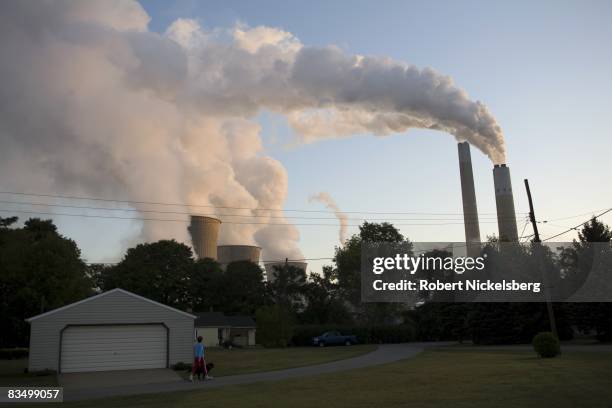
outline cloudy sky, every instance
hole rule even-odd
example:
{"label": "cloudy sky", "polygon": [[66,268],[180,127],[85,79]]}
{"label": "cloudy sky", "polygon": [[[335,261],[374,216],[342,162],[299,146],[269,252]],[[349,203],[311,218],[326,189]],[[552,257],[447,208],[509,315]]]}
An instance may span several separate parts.
{"label": "cloudy sky", "polygon": [[[101,150],[95,172],[83,172],[83,165],[45,164],[27,170],[27,177],[8,177],[9,172],[24,172],[18,163],[4,164],[0,181],[8,191],[95,196],[147,201],[184,202],[232,206],[281,205],[286,209],[327,210],[325,226],[300,225],[316,221],[287,218],[298,229],[235,227],[223,239],[234,242],[246,234],[257,244],[270,245],[269,256],[300,253],[307,258],[330,257],[339,241],[339,230],[332,207],[312,197],[331,197],[342,211],[348,212],[348,235],[357,231],[351,211],[449,214],[445,215],[370,215],[371,219],[396,218],[402,232],[413,241],[462,241],[463,235],[456,142],[447,132],[482,143],[482,150],[472,149],[482,236],[496,232],[491,159],[501,161],[495,140],[498,126],[505,137],[505,148],[513,179],[520,234],[527,205],[522,179],[530,179],[538,218],[552,221],[540,228],[544,238],[584,220],[587,214],[612,206],[612,192],[608,184],[612,145],[612,82],[608,76],[612,69],[612,5],[608,2],[426,2],[387,1],[382,8],[375,2],[182,1],[141,1],[142,8],[117,15],[96,11],[96,22],[89,18],[91,10],[74,10],[65,2],[50,17],[36,10],[36,2],[12,11],[26,17],[27,26],[10,28],[2,43],[8,52],[26,49],[14,62],[2,64],[3,80],[19,84],[20,64],[45,65],[23,75],[25,84],[35,78],[56,79],[67,69],[46,51],[66,60],[75,55],[82,64],[65,84],[25,90],[33,95],[47,95],[60,106],[75,106],[68,88],[84,100],[122,98],[116,109],[140,117],[116,128],[118,136],[133,130],[161,133],[156,138],[113,141],[90,130],[92,123],[102,129],[121,115],[98,101],[95,115],[85,108],[67,108],[61,128],[80,129],[88,137],[69,141],[72,158],[90,148]],[[328,49],[351,65],[365,56],[372,73],[389,74],[389,67],[417,67],[420,80],[433,69],[435,82],[446,84],[442,94],[458,98],[452,109],[434,102],[421,110],[402,98],[390,101],[376,99],[376,92],[340,84],[333,93],[317,74],[327,72],[329,56],[318,53]],[[181,236],[169,223],[143,228],[139,221],[68,217],[55,217],[63,233],[76,239],[89,261],[115,261],[122,255],[122,248],[144,237]],[[224,61],[225,67],[239,66],[241,56],[222,47],[231,42],[244,50],[249,67],[257,66],[256,74],[285,71],[268,61],[281,61],[294,69],[289,83],[242,81],[244,73],[222,79],[234,83],[212,91],[199,89],[215,71],[202,53]],[[38,128],[10,124],[6,117],[38,120],[45,128],[52,122],[38,118],[49,106],[36,100],[24,115],[18,106],[3,111],[0,134],[14,153],[55,156],[63,162],[67,147],[34,147],[21,141]],[[335,137],[324,137],[315,131],[316,118],[296,118],[294,114],[321,107],[337,109],[343,116],[334,120]],[[204,153],[160,153],[172,139],[165,133],[182,132],[180,148]],[[139,182],[158,170],[150,160],[166,163],[165,177]],[[231,177],[212,164],[211,148],[215,159],[230,162]],[[118,36],[92,30],[92,23],[122,31]],[[122,174],[122,165],[139,168],[133,180]],[[114,152],[120,147],[140,152],[134,156]],[[310,131],[300,133],[299,120],[307,120]],[[89,85],[103,77],[104,91]],[[97,62],[100,57],[114,65],[107,70]],[[476,109],[478,124],[464,118]],[[30,100],[5,91],[0,97]],[[366,107],[380,116],[363,118]],[[117,68],[128,80],[114,81]],[[188,70],[190,83],[183,84],[182,70]],[[140,190],[126,195],[125,189],[135,184]],[[268,49],[261,48],[262,39],[275,43]],[[142,96],[141,90],[157,95],[155,100]],[[216,185],[212,188],[192,188],[192,184]],[[316,216],[288,211],[285,216]],[[186,66],[167,62],[185,58]],[[125,30],[145,32],[141,35],[124,34]],[[179,186],[173,181],[180,178],[190,180]],[[233,152],[219,151],[219,142]],[[453,81],[451,88],[438,74]],[[323,262],[310,262],[315,271]],[[15,200],[15,196],[1,195],[4,200]],[[301,63],[303,75],[294,74]],[[138,58],[134,66],[129,50]],[[105,178],[105,172],[121,175]],[[194,71],[206,74],[193,78]]]}

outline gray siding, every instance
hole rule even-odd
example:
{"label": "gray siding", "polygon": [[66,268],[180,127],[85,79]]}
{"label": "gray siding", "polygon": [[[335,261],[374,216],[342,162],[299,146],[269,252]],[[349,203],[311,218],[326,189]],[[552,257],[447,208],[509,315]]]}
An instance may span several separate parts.
{"label": "gray siding", "polygon": [[169,330],[169,364],[174,364],[180,361],[191,362],[194,330],[194,319],[188,316],[119,291],[114,291],[101,297],[49,315],[41,317],[31,322],[29,371],[37,371],[47,369],[58,370],[60,342],[60,331],[68,325],[165,323]]}

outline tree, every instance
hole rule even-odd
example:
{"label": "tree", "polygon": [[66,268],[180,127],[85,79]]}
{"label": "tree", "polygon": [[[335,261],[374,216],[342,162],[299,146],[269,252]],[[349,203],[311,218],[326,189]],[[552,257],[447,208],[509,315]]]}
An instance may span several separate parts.
{"label": "tree", "polygon": [[369,242],[379,242],[400,243],[406,241],[405,237],[391,224],[386,222],[380,223],[373,223],[365,222],[359,227],[360,231],[359,235],[362,241]]}
{"label": "tree", "polygon": [[[566,252],[566,266],[573,266],[567,269],[574,275],[569,278],[574,280],[573,287],[580,287],[579,284],[585,281],[592,269],[593,261],[600,256],[602,251],[607,251],[609,256],[610,246],[595,243],[610,243],[612,239],[612,232],[607,225],[593,217],[589,222],[584,225],[578,235],[578,241],[574,240],[572,248]],[[595,330],[600,341],[612,341],[612,303],[593,302],[572,304],[567,307],[572,316],[573,323],[584,331]]]}
{"label": "tree", "polygon": [[363,242],[378,243],[382,242],[393,243],[410,243],[392,224],[386,223],[373,223],[365,222],[359,227],[360,233],[354,235],[345,242],[344,246],[336,248],[334,259],[336,265],[338,281],[345,293],[346,299],[356,306],[361,303],[360,295],[361,285],[361,247]]}
{"label": "tree", "polygon": [[190,276],[193,270],[194,263],[191,248],[174,240],[162,240],[157,242],[140,244],[133,248],[128,249],[126,254],[122,261],[115,266],[108,269],[105,273],[103,279],[103,290],[109,290],[118,287],[170,306],[185,310],[190,307],[191,294],[189,290],[190,284]]}
{"label": "tree", "polygon": [[223,303],[224,279],[223,272],[219,263],[214,260],[209,258],[201,259],[195,261],[191,269],[190,276],[190,282],[189,289],[191,310],[196,311],[223,310]]}
{"label": "tree", "polygon": [[236,261],[228,264],[226,270],[223,275],[222,299],[220,306],[225,313],[240,313],[253,315],[258,307],[266,304],[265,293],[265,285],[263,279],[263,272],[259,265],[249,261]]}
{"label": "tree", "polygon": [[27,346],[29,330],[25,318],[80,300],[92,294],[92,284],[86,273],[86,265],[82,260],[80,251],[75,242],[59,234],[56,227],[51,220],[29,219],[22,228],[5,228],[16,221],[13,216],[9,221],[3,218],[0,236],[0,345],[4,347],[11,346]]}
{"label": "tree", "polygon": [[302,269],[289,264],[274,266],[273,278],[268,284],[268,288],[270,292],[273,302],[281,307],[294,313],[302,311],[304,307],[305,300],[304,296],[306,281],[306,272]]}
{"label": "tree", "polygon": [[258,341],[265,347],[286,347],[289,343],[293,335],[294,327],[292,314],[287,310],[278,305],[260,307],[256,312],[257,330]]}
{"label": "tree", "polygon": [[[454,272],[450,272],[444,269],[442,263],[433,262],[417,271],[416,270],[417,277],[432,283],[436,281],[446,282],[451,283],[454,279]],[[439,302],[444,301],[452,301],[453,293],[440,292],[425,290],[420,290],[418,294],[419,296],[419,300],[426,301],[435,301]],[[435,259],[439,259],[442,261],[447,258],[452,257],[452,253],[446,250],[434,249],[424,253],[424,258]]]}
{"label": "tree", "polygon": [[322,275],[311,273],[309,281],[304,288],[304,293],[306,301],[306,308],[302,314],[301,319],[303,323],[314,324],[325,324],[332,323],[341,324],[350,321],[350,315],[341,296],[341,290],[337,280],[335,270],[330,266],[323,266]]}
{"label": "tree", "polygon": [[15,217],[10,217],[4,218],[0,217],[0,228],[6,228],[15,223],[18,221],[18,217],[17,217],[13,216]]}
{"label": "tree", "polygon": [[590,221],[583,226],[582,229],[578,234],[579,238],[579,242],[583,244],[589,242],[610,242],[612,239],[612,232],[609,227],[605,224],[599,221],[594,217]]}
{"label": "tree", "polygon": [[365,222],[359,227],[360,233],[354,235],[346,241],[343,247],[337,247],[334,259],[336,267],[336,274],[344,299],[351,304],[355,313],[368,324],[392,322],[398,318],[401,305],[389,303],[361,303],[361,251],[362,243],[389,243],[405,245],[409,253],[412,249],[412,244],[390,223],[373,223]]}

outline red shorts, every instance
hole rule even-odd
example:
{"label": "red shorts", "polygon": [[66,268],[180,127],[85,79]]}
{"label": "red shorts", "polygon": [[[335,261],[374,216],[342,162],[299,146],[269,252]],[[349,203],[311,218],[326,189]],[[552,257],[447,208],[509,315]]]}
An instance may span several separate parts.
{"label": "red shorts", "polygon": [[192,374],[196,374],[198,371],[202,372],[206,374],[206,365],[204,359],[201,357],[197,358],[194,358],[194,362],[192,366]]}

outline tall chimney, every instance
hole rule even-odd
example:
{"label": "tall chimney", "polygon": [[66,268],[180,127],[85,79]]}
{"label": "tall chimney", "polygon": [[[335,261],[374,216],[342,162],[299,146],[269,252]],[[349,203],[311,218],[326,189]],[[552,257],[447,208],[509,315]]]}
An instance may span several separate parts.
{"label": "tall chimney", "polygon": [[196,254],[199,259],[209,258],[217,260],[217,248],[218,238],[221,221],[215,218],[202,216],[191,216],[191,222],[188,229],[192,239],[192,243]]}
{"label": "tall chimney", "polygon": [[470,146],[468,142],[458,143],[458,151],[462,196],[465,233],[465,240],[467,247],[467,254],[470,256],[478,256],[481,241],[480,236],[478,215],[472,165],[471,159]]}
{"label": "tall chimney", "polygon": [[504,164],[495,164],[493,172],[495,192],[499,234],[500,241],[511,242],[518,242],[518,234],[512,188],[509,168]]}

